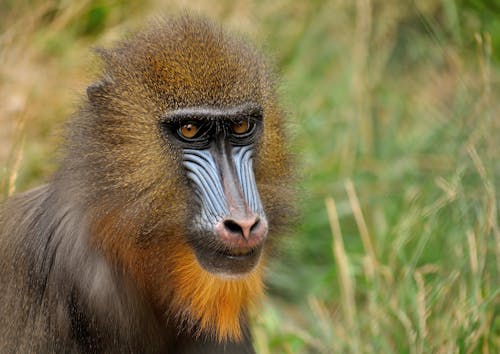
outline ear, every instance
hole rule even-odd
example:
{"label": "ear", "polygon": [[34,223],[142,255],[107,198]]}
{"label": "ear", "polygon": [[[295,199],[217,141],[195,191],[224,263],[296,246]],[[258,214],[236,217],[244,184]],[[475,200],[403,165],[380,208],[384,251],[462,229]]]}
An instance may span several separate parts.
{"label": "ear", "polygon": [[[100,80],[92,84],[88,87],[86,91],[88,99],[91,104],[95,104],[102,100],[106,97],[110,90],[111,84],[113,82],[112,73],[108,70],[104,70],[104,77]],[[117,64],[115,58],[113,51],[100,48],[94,48],[94,52],[99,58],[104,65],[105,69],[113,68],[113,66]]]}
{"label": "ear", "polygon": [[86,91],[90,104],[94,104],[101,100],[106,94],[108,84],[106,81],[102,80],[94,83],[87,87]]}

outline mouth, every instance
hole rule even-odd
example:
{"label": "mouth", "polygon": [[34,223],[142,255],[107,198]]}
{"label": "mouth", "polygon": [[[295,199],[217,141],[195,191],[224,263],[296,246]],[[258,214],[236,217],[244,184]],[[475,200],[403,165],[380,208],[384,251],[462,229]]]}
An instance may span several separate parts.
{"label": "mouth", "polygon": [[197,260],[201,267],[207,271],[215,275],[223,278],[232,277],[239,277],[244,276],[254,270],[257,265],[258,265],[262,251],[262,245],[255,247],[248,247],[228,248],[216,250],[200,249],[194,249]]}
{"label": "mouth", "polygon": [[226,257],[232,259],[242,259],[252,257],[256,251],[256,248],[246,247],[242,247],[238,248],[235,248],[230,250],[226,250],[218,251],[217,254],[222,257]]}

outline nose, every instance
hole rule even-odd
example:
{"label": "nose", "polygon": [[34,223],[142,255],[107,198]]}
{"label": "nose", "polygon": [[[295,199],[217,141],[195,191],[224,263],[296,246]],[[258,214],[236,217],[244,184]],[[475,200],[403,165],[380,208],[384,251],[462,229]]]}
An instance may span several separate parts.
{"label": "nose", "polygon": [[258,227],[261,219],[257,215],[257,217],[244,218],[236,219],[232,218],[228,218],[223,221],[223,226],[224,224],[225,231],[236,236],[240,236],[247,240],[249,239],[252,232],[256,233],[255,232]]}
{"label": "nose", "polygon": [[261,243],[267,235],[267,231],[268,229],[266,219],[255,215],[247,215],[249,216],[233,217],[227,217],[220,222],[216,227],[216,233],[221,240],[229,246],[234,247],[254,247]]}

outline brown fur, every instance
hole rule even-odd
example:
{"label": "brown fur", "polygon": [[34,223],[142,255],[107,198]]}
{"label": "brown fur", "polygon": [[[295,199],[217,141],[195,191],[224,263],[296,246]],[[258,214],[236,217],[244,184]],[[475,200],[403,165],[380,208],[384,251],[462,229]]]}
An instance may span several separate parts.
{"label": "brown fur", "polygon": [[[241,352],[238,341],[249,342],[246,316],[248,309],[263,293],[263,262],[243,279],[220,279],[199,266],[185,238],[191,216],[192,195],[184,174],[179,170],[181,154],[159,134],[158,121],[165,113],[178,108],[198,106],[228,108],[248,102],[259,104],[264,108],[264,134],[257,147],[254,167],[257,184],[270,226],[270,242],[286,223],[290,210],[290,159],[287,152],[284,117],[276,101],[272,79],[259,53],[243,41],[228,35],[217,26],[203,19],[184,16],[173,20],[163,21],[107,50],[98,51],[104,62],[103,74],[97,83],[91,86],[79,112],[70,122],[60,170],[48,185],[7,202],[0,210],[0,347],[0,351],[16,348],[37,351],[60,349],[66,351],[94,348],[99,351],[149,347],[151,352],[168,348],[197,348],[196,338],[206,342],[217,353],[217,342],[223,342],[228,351]],[[2,329],[10,320],[12,329]]]}

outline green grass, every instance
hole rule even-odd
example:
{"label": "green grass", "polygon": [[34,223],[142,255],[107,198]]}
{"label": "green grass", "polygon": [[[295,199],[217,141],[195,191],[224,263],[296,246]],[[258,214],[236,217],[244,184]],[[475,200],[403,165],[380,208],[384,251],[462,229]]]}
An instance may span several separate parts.
{"label": "green grass", "polygon": [[[254,332],[258,353],[500,353],[500,229],[499,225],[500,161],[500,31],[494,1],[351,1],[330,1],[218,2],[196,1],[190,8],[214,17],[230,27],[247,34],[273,55],[282,80],[281,93],[289,112],[300,173],[300,207],[303,215],[293,236],[285,240],[282,254],[269,271],[269,297],[255,317]],[[181,8],[181,0],[167,6],[152,0],[144,8],[127,1],[52,2],[40,0],[26,12],[22,4],[0,14],[0,125],[0,166],[7,166],[0,175],[4,195],[39,184],[56,168],[54,157],[58,140],[57,128],[74,109],[92,71],[89,47],[108,44],[159,11],[170,13]]]}

